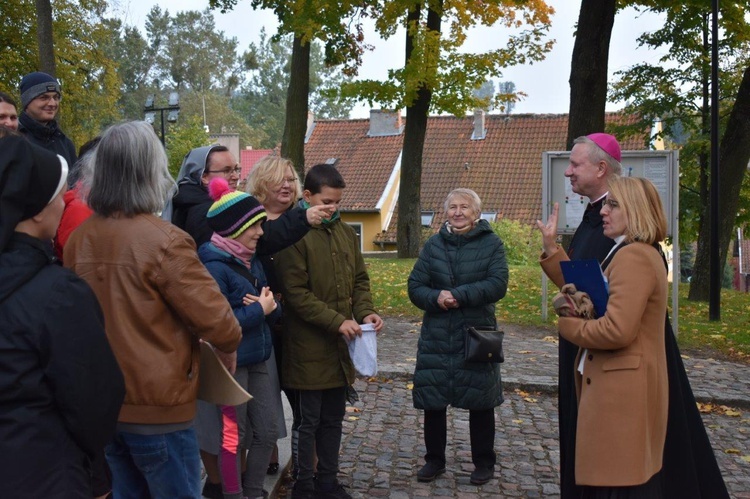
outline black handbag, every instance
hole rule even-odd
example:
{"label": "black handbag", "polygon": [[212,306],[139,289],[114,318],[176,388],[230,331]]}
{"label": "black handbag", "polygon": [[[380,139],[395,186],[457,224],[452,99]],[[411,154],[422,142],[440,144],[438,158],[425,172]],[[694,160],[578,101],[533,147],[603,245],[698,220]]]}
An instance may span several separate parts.
{"label": "black handbag", "polygon": [[465,326],[465,361],[469,362],[504,363],[504,356],[502,344],[504,333],[491,326]]}

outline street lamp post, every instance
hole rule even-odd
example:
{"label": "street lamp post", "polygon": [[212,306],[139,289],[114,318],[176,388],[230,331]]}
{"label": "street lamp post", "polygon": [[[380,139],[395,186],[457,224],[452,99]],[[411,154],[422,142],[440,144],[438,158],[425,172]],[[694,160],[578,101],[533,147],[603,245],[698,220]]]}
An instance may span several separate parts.
{"label": "street lamp post", "polygon": [[145,117],[144,118],[146,122],[153,125],[157,110],[160,114],[160,118],[161,132],[160,139],[164,147],[165,145],[165,119],[164,114],[166,110],[168,112],[166,120],[171,123],[176,122],[180,111],[179,102],[179,94],[176,92],[171,92],[169,95],[167,107],[154,107],[155,94],[150,94],[147,96],[144,108]]}

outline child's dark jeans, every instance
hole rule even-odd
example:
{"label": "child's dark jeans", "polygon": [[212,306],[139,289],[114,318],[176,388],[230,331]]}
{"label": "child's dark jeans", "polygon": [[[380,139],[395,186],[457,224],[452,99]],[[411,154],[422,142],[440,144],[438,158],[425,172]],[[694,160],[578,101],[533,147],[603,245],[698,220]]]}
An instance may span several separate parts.
{"label": "child's dark jeans", "polygon": [[318,456],[317,477],[320,483],[331,483],[335,481],[339,470],[338,465],[339,453],[342,434],[342,424],[345,413],[346,393],[346,386],[322,390],[296,390],[297,413],[300,417],[298,451],[298,460],[299,470],[297,483],[312,485],[314,456],[316,451]]}

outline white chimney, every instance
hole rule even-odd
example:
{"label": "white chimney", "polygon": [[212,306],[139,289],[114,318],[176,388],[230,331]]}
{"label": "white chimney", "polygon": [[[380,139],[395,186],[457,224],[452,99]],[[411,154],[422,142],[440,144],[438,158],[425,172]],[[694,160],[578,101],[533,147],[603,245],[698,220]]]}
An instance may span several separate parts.
{"label": "white chimney", "polygon": [[485,111],[482,109],[476,109],[474,113],[474,128],[471,140],[481,140],[485,139],[486,134],[485,121]]}
{"label": "white chimney", "polygon": [[381,136],[389,136],[400,135],[403,131],[401,115],[400,111],[380,110],[374,109],[370,111],[370,125],[368,133],[368,136],[372,137]]}
{"label": "white chimney", "polygon": [[304,143],[307,143],[309,139],[313,132],[315,125],[315,116],[312,111],[308,110],[307,116],[306,129],[306,135],[305,133]]}

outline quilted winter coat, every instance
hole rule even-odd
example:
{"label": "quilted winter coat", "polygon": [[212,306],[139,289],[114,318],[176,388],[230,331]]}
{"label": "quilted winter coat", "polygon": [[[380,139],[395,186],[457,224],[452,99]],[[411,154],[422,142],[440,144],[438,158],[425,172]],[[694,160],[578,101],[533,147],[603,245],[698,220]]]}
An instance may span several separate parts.
{"label": "quilted winter coat", "polygon": [[[281,309],[280,305],[266,317],[261,304],[257,302],[244,306],[242,300],[246,294],[259,295],[260,291],[267,283],[263,267],[257,259],[253,259],[251,268],[241,274],[237,269],[243,268],[243,264],[232,256],[218,248],[209,242],[202,245],[198,250],[199,257],[209,272],[216,281],[222,293],[227,299],[242,329],[242,340],[237,350],[237,367],[261,363],[270,357],[272,349],[272,339],[270,325],[276,322],[281,316]],[[247,277],[253,277],[252,281]]]}
{"label": "quilted winter coat", "polygon": [[[408,279],[408,290],[410,299],[414,305],[425,311],[418,346],[413,393],[414,408],[426,410],[439,410],[449,406],[471,410],[486,410],[500,405],[503,400],[499,364],[464,362],[465,325],[496,326],[495,303],[505,296],[508,282],[508,270],[502,241],[493,232],[487,221],[481,219],[472,230],[464,234],[451,234],[445,226],[427,241]],[[450,291],[459,303],[459,308],[444,310],[438,306],[437,299],[441,289]]]}

